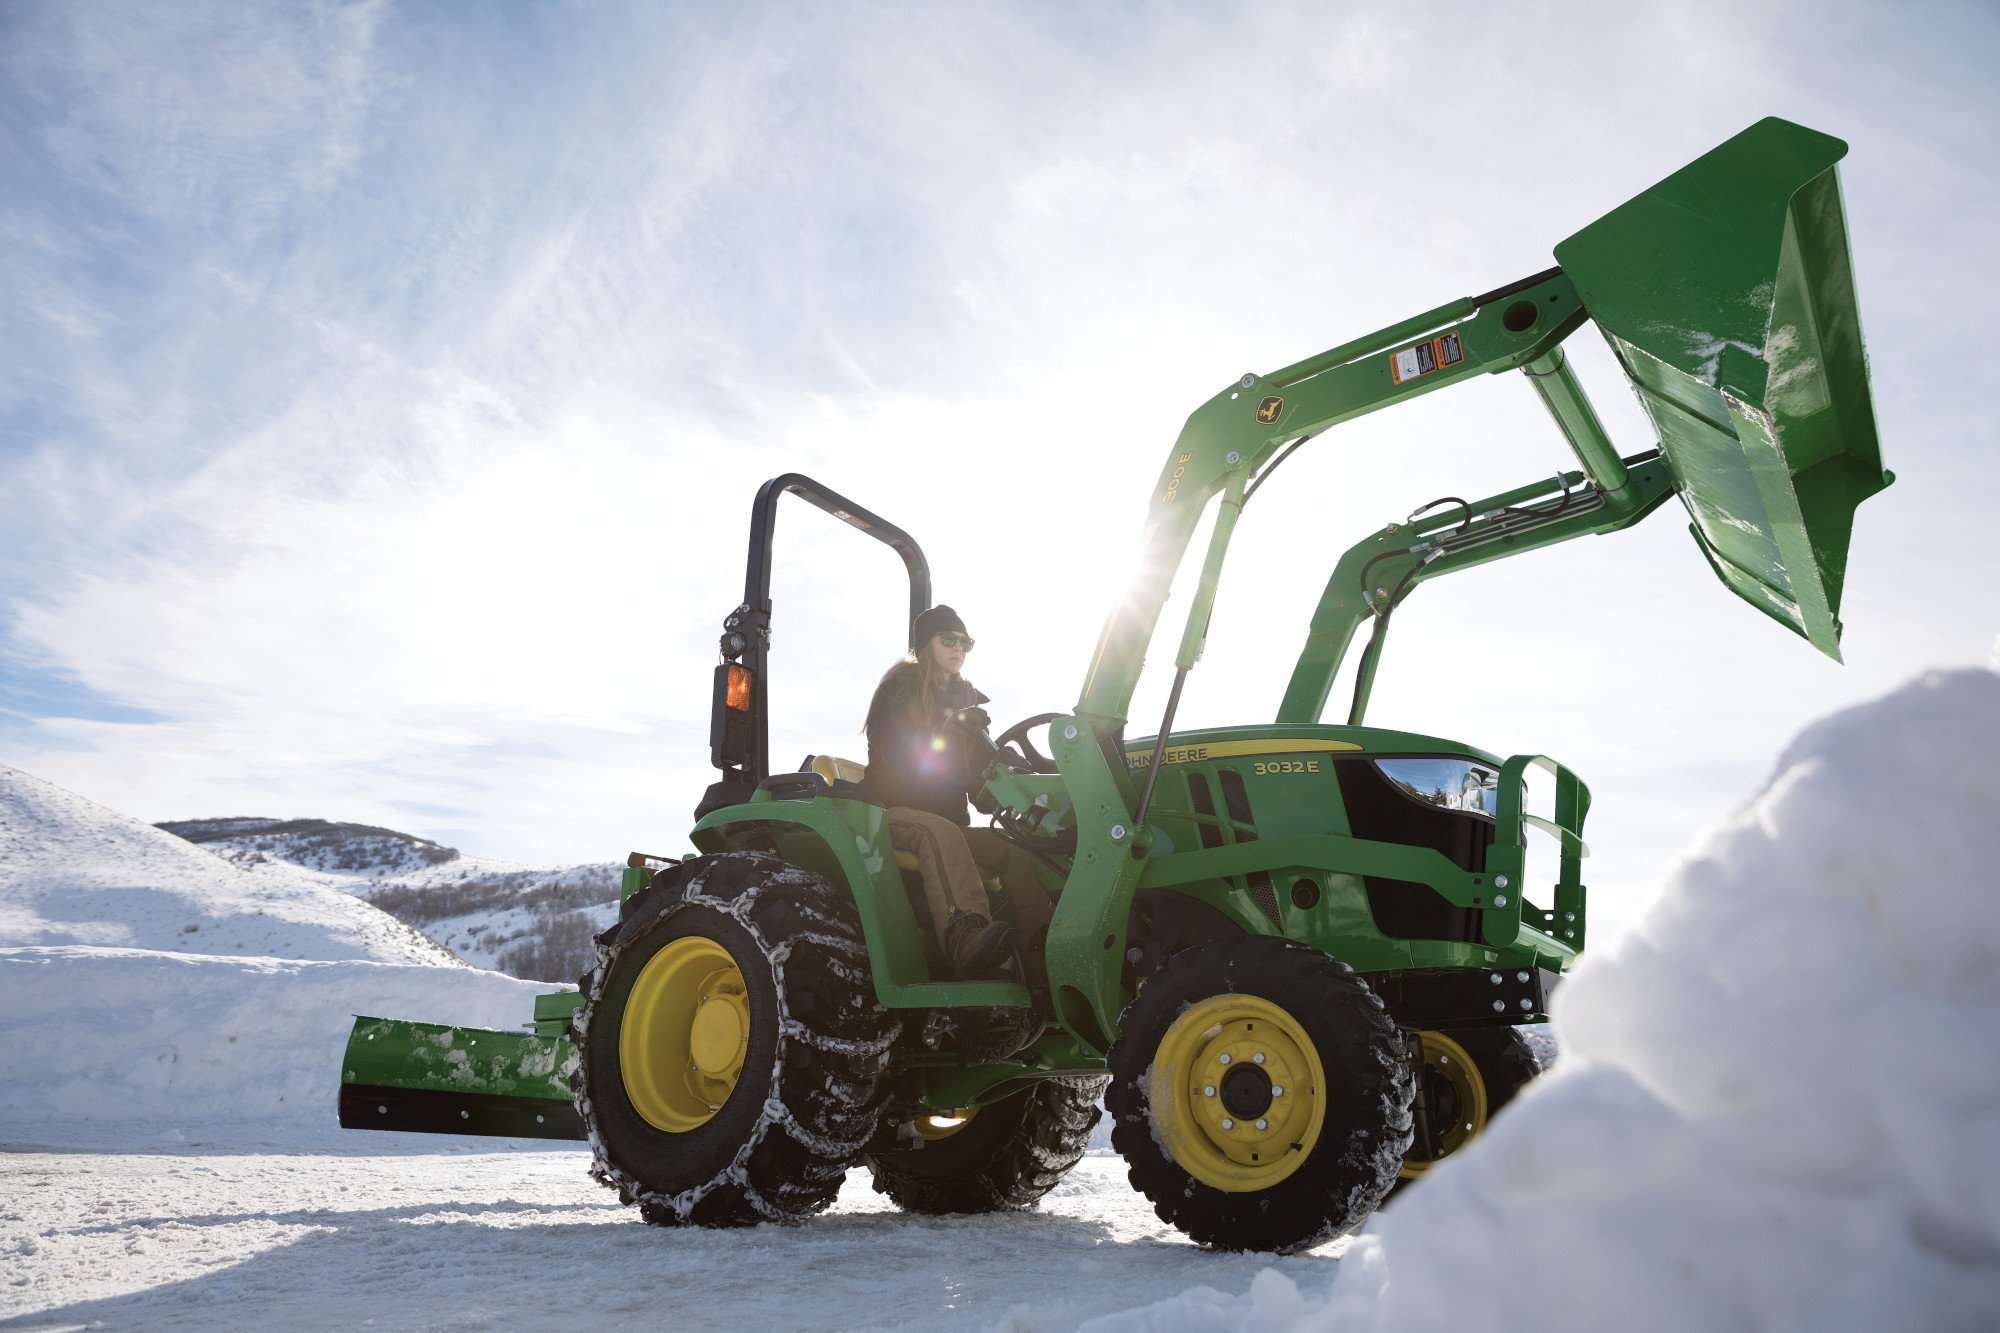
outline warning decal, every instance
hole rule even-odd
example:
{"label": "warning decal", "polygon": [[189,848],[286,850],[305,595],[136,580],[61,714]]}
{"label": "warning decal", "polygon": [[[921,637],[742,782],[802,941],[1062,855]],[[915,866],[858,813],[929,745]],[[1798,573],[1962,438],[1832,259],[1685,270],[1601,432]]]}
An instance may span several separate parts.
{"label": "warning decal", "polygon": [[1391,359],[1392,382],[1400,385],[1441,368],[1455,365],[1463,360],[1463,351],[1459,333],[1455,331],[1392,354]]}

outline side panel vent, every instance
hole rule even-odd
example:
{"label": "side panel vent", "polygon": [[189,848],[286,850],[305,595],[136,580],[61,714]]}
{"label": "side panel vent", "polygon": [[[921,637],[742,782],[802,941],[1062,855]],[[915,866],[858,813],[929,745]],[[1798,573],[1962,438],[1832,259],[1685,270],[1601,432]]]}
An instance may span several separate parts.
{"label": "side panel vent", "polygon": [[[1189,773],[1188,780],[1191,807],[1194,812],[1208,821],[1213,821],[1216,815],[1214,800],[1206,777],[1199,773]],[[1203,822],[1196,825],[1202,849],[1214,849],[1225,845],[1221,830],[1212,822]]]}
{"label": "side panel vent", "polygon": [[[1244,781],[1236,770],[1223,766],[1217,772],[1229,818],[1237,826],[1234,831],[1237,843],[1253,842],[1258,839]],[[1264,871],[1253,871],[1245,877],[1246,887],[1275,930],[1283,931],[1277,893],[1270,875]]]}

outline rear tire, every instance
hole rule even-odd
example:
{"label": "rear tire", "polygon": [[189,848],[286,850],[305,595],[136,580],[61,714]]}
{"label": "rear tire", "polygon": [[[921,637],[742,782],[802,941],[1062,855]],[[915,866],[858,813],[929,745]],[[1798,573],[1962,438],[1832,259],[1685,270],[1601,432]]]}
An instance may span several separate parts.
{"label": "rear tire", "polygon": [[1419,1088],[1432,1128],[1430,1143],[1413,1143],[1399,1172],[1396,1193],[1422,1177],[1436,1163],[1463,1150],[1486,1129],[1492,1117],[1540,1073],[1540,1063],[1523,1036],[1513,1027],[1487,1027],[1410,1033],[1422,1043],[1422,1073]]}
{"label": "rear tire", "polygon": [[1485,1078],[1490,1116],[1511,1102],[1522,1089],[1542,1073],[1541,1061],[1524,1035],[1516,1027],[1454,1029],[1450,1033],[1473,1058]]}
{"label": "rear tire", "polygon": [[1410,1140],[1414,1080],[1400,1033],[1377,996],[1344,964],[1303,944],[1275,937],[1234,937],[1200,945],[1176,955],[1151,977],[1121,1018],[1121,1033],[1109,1052],[1114,1145],[1128,1164],[1131,1183],[1152,1201],[1159,1216],[1204,1246],[1291,1253],[1329,1240],[1365,1222],[1392,1185]]}
{"label": "rear tire", "polygon": [[866,1160],[876,1189],[906,1211],[929,1215],[1017,1211],[1034,1207],[1082,1157],[1101,1112],[1097,1103],[1106,1080],[1043,1079],[1027,1090],[980,1109],[947,1134],[925,1128],[923,1147],[871,1154]]}
{"label": "rear tire", "polygon": [[577,1056],[570,1083],[594,1158],[593,1175],[656,1225],[734,1226],[803,1220],[830,1204],[880,1117],[880,1078],[895,1028],[876,1003],[852,903],[824,879],[765,854],[740,852],[705,857],[663,870],[653,886],[630,899],[620,922],[598,938],[596,966],[580,982],[585,999],[570,1029]]}

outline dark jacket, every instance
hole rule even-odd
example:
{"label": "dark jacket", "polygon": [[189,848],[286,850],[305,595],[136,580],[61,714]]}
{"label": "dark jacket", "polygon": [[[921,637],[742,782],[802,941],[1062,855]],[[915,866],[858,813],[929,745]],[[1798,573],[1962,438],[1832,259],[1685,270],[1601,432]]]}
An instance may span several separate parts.
{"label": "dark jacket", "polygon": [[866,724],[868,754],[865,786],[884,807],[905,806],[927,811],[968,826],[967,795],[981,776],[973,771],[973,743],[961,730],[947,723],[944,713],[986,703],[989,698],[960,677],[945,690],[946,709],[927,726],[910,718],[910,704],[920,685],[920,665],[906,661],[892,668],[874,693]]}

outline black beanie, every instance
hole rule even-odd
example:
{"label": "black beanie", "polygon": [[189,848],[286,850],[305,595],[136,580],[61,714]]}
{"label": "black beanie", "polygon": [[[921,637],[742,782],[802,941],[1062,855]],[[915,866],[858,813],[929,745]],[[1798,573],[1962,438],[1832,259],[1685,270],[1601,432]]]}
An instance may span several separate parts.
{"label": "black beanie", "polygon": [[958,613],[950,605],[938,604],[921,613],[913,623],[910,647],[913,652],[920,650],[937,633],[949,631],[970,637]]}

